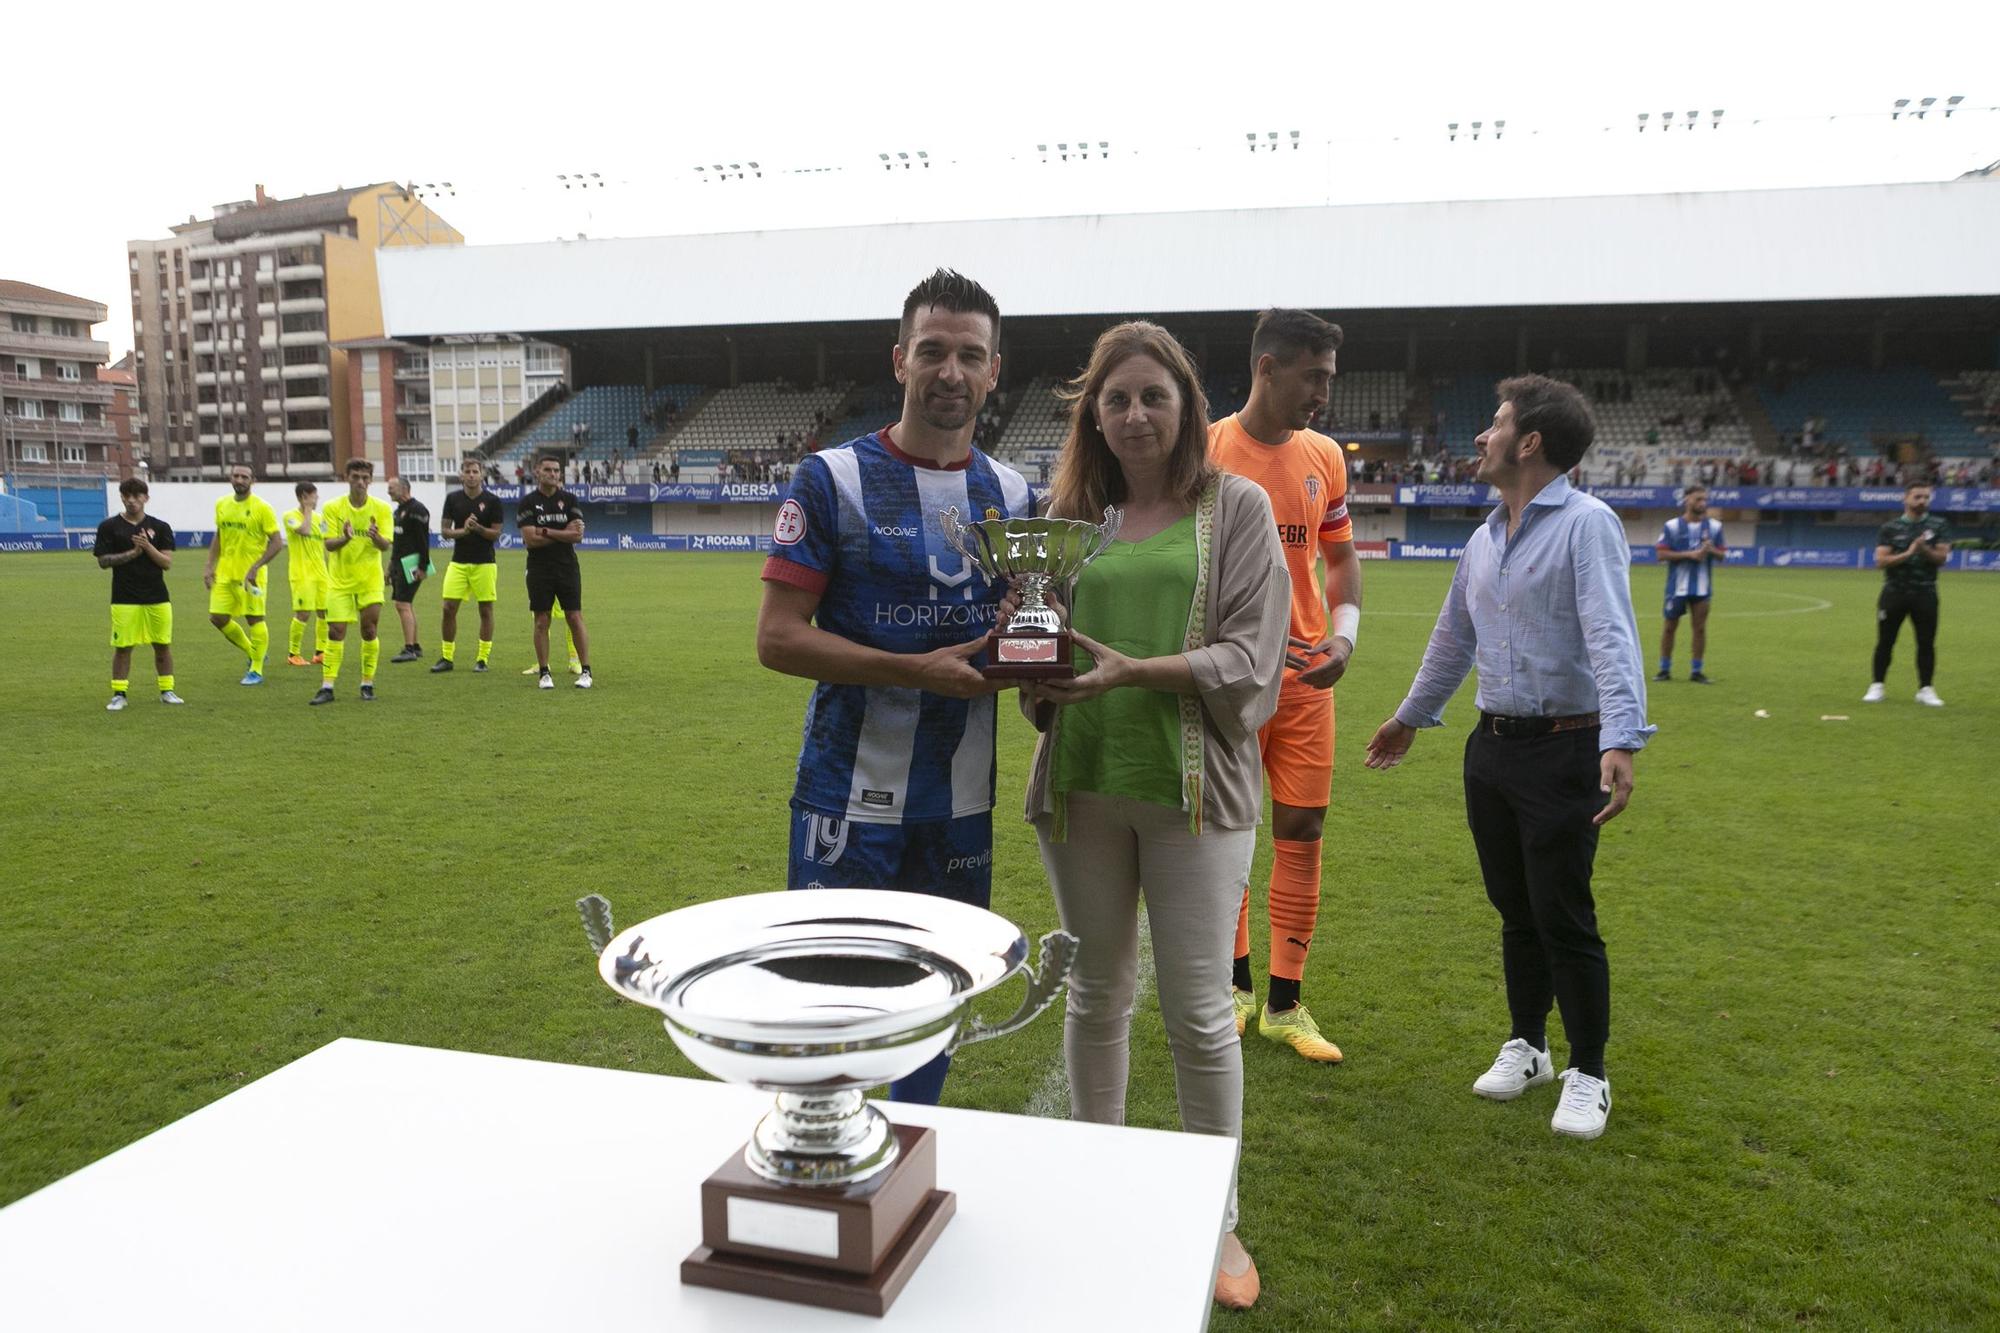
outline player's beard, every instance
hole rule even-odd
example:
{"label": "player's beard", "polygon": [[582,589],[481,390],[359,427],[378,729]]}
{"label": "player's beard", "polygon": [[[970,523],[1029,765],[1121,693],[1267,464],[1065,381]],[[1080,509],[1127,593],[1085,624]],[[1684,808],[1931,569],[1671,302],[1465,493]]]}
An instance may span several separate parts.
{"label": "player's beard", "polygon": [[971,394],[954,397],[945,397],[927,393],[919,402],[919,414],[927,426],[940,431],[956,431],[962,429],[971,422],[976,409]]}

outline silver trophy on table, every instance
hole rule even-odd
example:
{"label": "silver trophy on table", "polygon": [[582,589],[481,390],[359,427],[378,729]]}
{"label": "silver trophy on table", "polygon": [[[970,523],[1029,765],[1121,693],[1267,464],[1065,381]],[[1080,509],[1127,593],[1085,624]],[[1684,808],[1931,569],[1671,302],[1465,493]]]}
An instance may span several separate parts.
{"label": "silver trophy on table", "polygon": [[1107,505],[1101,522],[1042,517],[1001,517],[991,511],[985,520],[966,522],[953,505],[937,514],[945,541],[990,578],[1014,581],[1022,593],[1021,604],[1005,626],[996,625],[989,638],[986,676],[991,679],[1042,680],[1074,677],[1071,634],[1059,609],[1048,602],[1048,594],[1057,583],[1066,584],[1109,547],[1122,522],[1122,511]]}
{"label": "silver trophy on table", "polygon": [[[1024,932],[995,913],[936,896],[879,890],[815,890],[746,895],[683,907],[614,934],[608,902],[594,894],[578,902],[603,980],[618,994],[662,1011],[671,1040],[691,1062],[717,1078],[773,1091],[777,1102],[741,1153],[734,1154],[702,1186],[703,1244],[681,1264],[684,1282],[879,1315],[885,1312],[955,1210],[955,1196],[935,1188],[935,1131],[891,1122],[862,1092],[911,1074],[939,1055],[1023,1028],[1062,991],[1077,942],[1062,930],[1045,935],[1032,970]],[[1028,978],[1026,992],[1014,1015],[995,1025],[972,1015],[972,1000],[1018,973]]]}

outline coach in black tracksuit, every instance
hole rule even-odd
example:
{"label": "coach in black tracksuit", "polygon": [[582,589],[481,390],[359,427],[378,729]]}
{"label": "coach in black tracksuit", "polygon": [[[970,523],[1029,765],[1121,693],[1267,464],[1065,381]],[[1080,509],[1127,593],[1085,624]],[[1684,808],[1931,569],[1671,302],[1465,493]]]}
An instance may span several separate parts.
{"label": "coach in black tracksuit", "polygon": [[1929,513],[1933,492],[1929,483],[1915,482],[1905,487],[1903,514],[1880,528],[1875,554],[1876,566],[1884,571],[1884,585],[1878,601],[1878,636],[1873,658],[1872,681],[1863,702],[1879,702],[1884,696],[1884,681],[1903,622],[1907,617],[1915,633],[1919,684],[1916,701],[1934,707],[1943,706],[1933,687],[1938,616],[1937,571],[1951,551],[1949,527],[1940,517]]}

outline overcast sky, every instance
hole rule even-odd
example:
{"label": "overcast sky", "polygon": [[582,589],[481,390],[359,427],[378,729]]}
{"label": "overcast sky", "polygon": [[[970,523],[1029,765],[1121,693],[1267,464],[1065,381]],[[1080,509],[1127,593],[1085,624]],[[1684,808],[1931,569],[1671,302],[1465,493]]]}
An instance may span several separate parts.
{"label": "overcast sky", "polygon": [[[0,210],[0,274],[106,302],[112,317],[96,331],[120,356],[131,344],[124,244],[264,187],[278,197],[384,180],[436,185],[434,206],[474,243],[961,217],[1837,184],[1949,178],[2000,158],[2000,4],[1914,1],[1861,8],[1836,3],[1412,4],[1399,7],[1026,3],[959,6],[763,3],[649,8],[600,3],[391,6],[342,12],[217,0],[191,9],[14,7],[0,29],[8,54],[9,206]],[[1940,99],[1924,122],[1887,118],[1894,99]],[[930,167],[883,170],[882,153],[926,153]],[[745,178],[714,182],[693,167],[735,163]],[[1251,154],[1243,136],[1274,131],[1279,149]],[[1091,157],[1063,162],[1056,145],[1087,141]],[[1940,113],[1951,94],[1967,100],[1949,121]]]}

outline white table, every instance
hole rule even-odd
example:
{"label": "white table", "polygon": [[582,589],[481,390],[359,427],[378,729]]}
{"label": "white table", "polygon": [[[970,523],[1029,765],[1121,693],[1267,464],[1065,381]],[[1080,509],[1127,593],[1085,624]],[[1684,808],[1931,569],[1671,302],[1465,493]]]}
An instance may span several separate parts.
{"label": "white table", "polygon": [[1218,1231],[1236,1151],[1229,1139],[897,1104],[890,1118],[939,1130],[938,1187],[957,1191],[957,1213],[885,1320],[681,1285],[677,1266],[699,1241],[698,1187],[771,1105],[768,1094],[700,1081],[341,1039],[0,1211],[0,1327],[19,1329],[269,1330],[468,1329],[848,1330],[1203,1329],[1209,1316]]}

